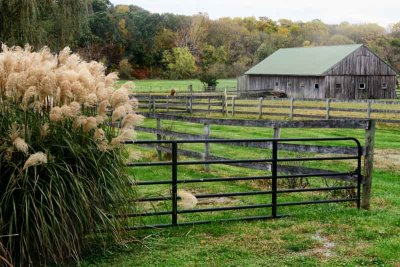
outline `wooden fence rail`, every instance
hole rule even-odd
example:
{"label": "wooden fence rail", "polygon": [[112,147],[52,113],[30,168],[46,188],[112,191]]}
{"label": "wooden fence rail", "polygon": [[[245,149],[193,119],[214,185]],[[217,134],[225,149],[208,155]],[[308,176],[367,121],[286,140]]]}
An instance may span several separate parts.
{"label": "wooden fence rail", "polygon": [[320,99],[289,99],[269,98],[247,99],[239,99],[235,96],[229,97],[226,95],[194,95],[196,94],[181,96],[149,95],[139,95],[134,96],[140,101],[139,109],[155,113],[171,112],[194,113],[218,113],[227,116],[234,117],[238,115],[252,115],[256,118],[261,119],[267,116],[274,116],[285,117],[291,119],[299,118],[320,119],[346,119],[350,118],[359,119],[374,119],[378,122],[391,123],[400,123],[400,101],[372,100],[354,100]]}
{"label": "wooden fence rail", "polygon": [[[328,120],[290,121],[254,120],[223,119],[182,116],[167,114],[147,113],[143,115],[157,120],[157,128],[143,127],[136,127],[137,131],[145,132],[155,134],[158,141],[164,138],[195,139],[212,139],[211,134],[211,129],[212,125],[236,126],[245,127],[262,127],[273,128],[273,138],[280,138],[281,128],[311,128],[315,129],[322,128],[362,129],[365,130],[365,144],[363,149],[364,161],[363,174],[364,172],[363,183],[363,192],[362,207],[368,209],[370,205],[371,188],[372,182],[373,159],[375,128],[375,121],[366,119],[346,120],[336,120],[332,119]],[[354,154],[354,147],[317,145],[303,145],[288,143],[283,143],[279,145],[279,149],[292,152],[334,154]],[[202,135],[178,132],[162,128],[162,120],[185,122],[203,124],[204,128]],[[204,153],[189,151],[180,151],[184,155],[191,156],[195,155],[200,156],[204,159],[208,159],[212,158],[210,144],[206,143],[204,149]],[[236,146],[260,148],[265,148],[270,149],[269,144],[260,144],[252,142],[232,143],[227,144]],[[162,148],[157,148],[158,156],[162,152]],[[296,172],[300,171],[301,167],[296,167]],[[289,166],[287,172],[290,173],[288,170],[294,166]],[[304,169],[305,175],[308,171]],[[210,167],[205,166],[206,170]]]}

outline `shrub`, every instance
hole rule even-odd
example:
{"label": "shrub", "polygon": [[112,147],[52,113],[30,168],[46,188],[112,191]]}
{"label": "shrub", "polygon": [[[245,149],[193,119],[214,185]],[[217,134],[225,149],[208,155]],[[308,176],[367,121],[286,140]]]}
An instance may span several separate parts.
{"label": "shrub", "polygon": [[168,70],[171,79],[185,79],[192,78],[196,71],[196,64],[194,56],[192,55],[190,51],[187,47],[181,48],[182,47],[172,48],[172,52],[167,50],[163,52],[163,62],[166,66]]}
{"label": "shrub", "polygon": [[122,59],[119,63],[118,68],[120,77],[123,79],[130,79],[132,78],[133,68],[131,64],[128,59]]}
{"label": "shrub", "polygon": [[207,69],[203,70],[199,75],[199,80],[203,83],[205,87],[211,87],[215,89],[215,88],[218,84],[218,78],[219,78],[223,77],[225,65],[217,63],[207,67]]}
{"label": "shrub", "polygon": [[[9,48],[3,45],[0,55],[0,223],[0,241],[2,250],[9,252],[14,264],[23,266],[45,264],[52,262],[59,263],[71,258],[77,260],[84,245],[84,236],[100,229],[118,230],[117,226],[110,215],[119,211],[126,197],[130,193],[127,184],[129,180],[124,168],[124,150],[120,142],[134,139],[134,126],[143,119],[133,111],[138,102],[129,99],[128,89],[130,85],[125,85],[114,92],[113,85],[117,78],[115,72],[105,76],[103,64],[95,62],[84,62],[67,48],[55,56],[46,48],[34,53],[29,46]],[[122,126],[119,130],[114,129],[115,124]],[[113,113],[108,117],[108,110]]]}

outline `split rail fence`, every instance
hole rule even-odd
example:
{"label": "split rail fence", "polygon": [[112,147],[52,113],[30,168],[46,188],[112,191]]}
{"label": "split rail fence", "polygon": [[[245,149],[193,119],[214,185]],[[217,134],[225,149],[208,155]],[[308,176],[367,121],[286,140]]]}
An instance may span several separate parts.
{"label": "split rail fence", "polygon": [[221,114],[225,116],[233,117],[243,115],[247,117],[254,117],[260,119],[269,117],[283,117],[291,119],[299,118],[306,119],[373,119],[378,122],[389,123],[400,123],[400,101],[368,100],[306,99],[296,99],[292,98],[288,99],[274,98],[242,99],[233,96],[229,97],[226,95],[199,95],[173,96],[151,95],[143,95],[139,94],[135,96],[139,101],[141,111],[146,111],[150,113],[188,113]]}

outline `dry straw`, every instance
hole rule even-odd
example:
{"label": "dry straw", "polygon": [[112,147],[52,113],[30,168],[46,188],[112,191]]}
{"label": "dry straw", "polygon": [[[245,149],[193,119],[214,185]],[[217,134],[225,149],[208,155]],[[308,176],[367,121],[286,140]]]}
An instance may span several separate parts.
{"label": "dry straw", "polygon": [[192,209],[197,205],[198,201],[196,197],[194,195],[187,191],[183,190],[178,190],[177,194],[180,199],[181,200],[177,203],[184,209]]}

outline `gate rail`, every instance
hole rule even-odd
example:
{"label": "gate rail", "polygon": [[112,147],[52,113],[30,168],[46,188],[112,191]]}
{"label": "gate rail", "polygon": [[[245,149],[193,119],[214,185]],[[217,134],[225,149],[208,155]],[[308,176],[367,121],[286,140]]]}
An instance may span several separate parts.
{"label": "gate rail", "polygon": [[[127,165],[130,167],[140,167],[171,166],[171,180],[153,181],[141,181],[133,182],[133,185],[139,186],[154,185],[171,185],[171,196],[149,197],[136,199],[135,201],[140,202],[165,201],[168,200],[172,201],[172,210],[126,214],[120,217],[129,218],[147,216],[171,215],[171,223],[165,224],[144,225],[128,227],[128,230],[155,228],[162,228],[166,227],[199,224],[228,221],[269,219],[282,217],[283,215],[278,214],[278,207],[302,205],[348,202],[355,202],[360,209],[361,193],[360,195],[362,179],[361,169],[362,147],[360,143],[357,139],[350,137],[343,138],[297,138],[275,139],[220,139],[198,140],[150,140],[127,142],[124,144],[151,145],[171,144],[171,161],[145,162],[139,162]],[[210,198],[239,196],[262,195],[271,195],[271,203],[240,206],[219,207],[195,209],[178,210],[178,184],[189,183],[206,183],[232,181],[247,181],[250,180],[271,180],[271,190],[265,191],[237,192],[210,194],[203,194],[195,195],[196,198]],[[217,160],[198,160],[182,161],[178,160],[178,144],[213,143],[237,143],[250,142],[268,142],[272,143],[272,158],[266,159],[239,159]],[[191,165],[224,164],[231,164],[233,163],[267,163],[271,165],[271,175],[262,176],[209,178],[178,180],[178,166]],[[279,143],[284,142],[308,142],[310,141],[353,141],[357,147],[357,155],[326,157],[315,157],[283,158],[278,158],[279,147]],[[306,174],[296,174],[280,175],[278,163],[285,162],[327,161],[330,160],[357,160],[357,166],[355,170],[351,172],[334,172],[330,171]],[[207,220],[187,222],[178,222],[178,214],[182,214],[232,210],[253,209],[258,208],[271,208],[271,215],[211,220]],[[326,177],[333,178],[347,176],[349,181],[353,182],[355,185],[343,186],[308,188],[282,189],[278,189],[278,179],[293,178]],[[278,195],[284,193],[291,193],[325,191],[349,190],[350,189],[356,189],[356,197],[343,198],[337,199],[318,200],[295,202],[278,202]]]}

